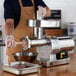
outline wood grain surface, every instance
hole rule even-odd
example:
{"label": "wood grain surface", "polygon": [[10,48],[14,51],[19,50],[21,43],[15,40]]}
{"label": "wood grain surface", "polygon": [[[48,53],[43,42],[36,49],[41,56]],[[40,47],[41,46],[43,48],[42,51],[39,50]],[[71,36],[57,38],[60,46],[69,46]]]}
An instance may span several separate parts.
{"label": "wood grain surface", "polygon": [[[72,54],[70,56],[71,59],[69,64],[61,65],[47,68],[40,68],[39,72],[31,74],[23,75],[19,75],[22,76],[76,76],[76,53]],[[3,72],[3,75],[1,76],[18,76],[7,72]]]}

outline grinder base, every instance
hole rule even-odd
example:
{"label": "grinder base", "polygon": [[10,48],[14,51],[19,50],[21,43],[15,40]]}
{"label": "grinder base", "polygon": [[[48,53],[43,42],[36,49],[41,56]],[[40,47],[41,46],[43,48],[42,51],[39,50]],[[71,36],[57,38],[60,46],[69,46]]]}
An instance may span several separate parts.
{"label": "grinder base", "polygon": [[57,60],[52,62],[48,61],[39,61],[39,65],[40,64],[45,67],[47,67],[59,65],[66,64],[70,62],[70,58],[68,56],[68,58]]}

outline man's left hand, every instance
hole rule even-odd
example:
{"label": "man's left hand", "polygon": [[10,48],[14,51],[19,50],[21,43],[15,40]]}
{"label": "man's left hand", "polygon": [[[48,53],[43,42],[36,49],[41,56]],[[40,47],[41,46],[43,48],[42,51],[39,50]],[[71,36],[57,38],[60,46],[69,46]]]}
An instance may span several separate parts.
{"label": "man's left hand", "polygon": [[46,7],[38,6],[38,15],[42,17],[45,17],[46,15]]}

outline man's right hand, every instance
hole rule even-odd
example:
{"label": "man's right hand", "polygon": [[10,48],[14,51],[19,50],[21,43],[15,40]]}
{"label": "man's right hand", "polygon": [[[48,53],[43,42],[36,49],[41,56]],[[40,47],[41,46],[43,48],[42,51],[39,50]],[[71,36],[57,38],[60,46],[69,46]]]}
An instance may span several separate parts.
{"label": "man's right hand", "polygon": [[10,48],[11,46],[11,48],[16,46],[16,43],[13,36],[12,35],[8,35],[6,38],[5,45],[6,43],[6,46]]}

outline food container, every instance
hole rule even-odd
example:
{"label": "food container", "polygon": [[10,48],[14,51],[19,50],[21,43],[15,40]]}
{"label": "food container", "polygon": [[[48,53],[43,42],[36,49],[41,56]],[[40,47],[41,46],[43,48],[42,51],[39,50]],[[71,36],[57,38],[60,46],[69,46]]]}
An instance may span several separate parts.
{"label": "food container", "polygon": [[36,60],[37,54],[38,53],[32,52],[16,52],[18,53],[14,53],[13,55],[16,61],[21,61],[32,62],[30,63],[34,62],[35,58]]}
{"label": "food container", "polygon": [[67,27],[68,35],[75,36],[76,34],[76,22],[68,22],[66,23]]}
{"label": "food container", "polygon": [[[15,62],[12,62],[10,66],[3,66],[3,70],[17,75],[21,75],[25,74],[36,73],[39,71],[40,66],[36,64],[34,64],[27,62],[22,61],[20,65],[20,63],[19,61]],[[26,66],[22,68],[18,68],[15,66],[19,65],[17,66],[22,65],[23,65]]]}

